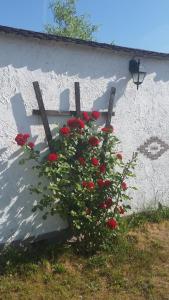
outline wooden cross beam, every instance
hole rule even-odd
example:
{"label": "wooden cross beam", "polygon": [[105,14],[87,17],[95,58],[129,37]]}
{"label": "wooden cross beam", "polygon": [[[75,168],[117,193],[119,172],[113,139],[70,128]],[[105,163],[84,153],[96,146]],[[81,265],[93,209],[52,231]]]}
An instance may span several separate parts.
{"label": "wooden cross beam", "polygon": [[[75,104],[76,110],[74,111],[66,111],[62,112],[55,110],[46,110],[44,106],[42,95],[39,85],[39,84],[36,80],[33,84],[34,89],[39,109],[33,109],[33,114],[36,115],[40,115],[42,119],[42,121],[44,128],[47,141],[50,151],[53,151],[52,140],[52,136],[47,116],[66,116],[75,115],[80,118],[81,113],[80,92],[80,87],[79,82],[75,82],[74,84],[75,94]],[[111,123],[111,119],[115,114],[113,111],[113,107],[116,89],[113,86],[111,89],[110,97],[109,101],[108,112],[104,111],[105,112],[100,112],[102,116],[106,116],[106,126],[109,126]],[[104,144],[106,144],[106,136],[105,139]]]}
{"label": "wooden cross beam", "polygon": [[[58,117],[63,117],[70,116],[74,115],[75,117],[76,113],[76,110],[64,111],[53,110],[49,110],[45,109],[45,112],[47,116]],[[33,109],[32,112],[35,115],[41,115],[41,113],[39,109]],[[108,112],[106,111],[100,111],[101,116],[105,118],[106,117],[107,117]],[[115,116],[115,112],[112,112],[112,116]],[[92,112],[88,110],[87,110],[84,111],[90,113]]]}

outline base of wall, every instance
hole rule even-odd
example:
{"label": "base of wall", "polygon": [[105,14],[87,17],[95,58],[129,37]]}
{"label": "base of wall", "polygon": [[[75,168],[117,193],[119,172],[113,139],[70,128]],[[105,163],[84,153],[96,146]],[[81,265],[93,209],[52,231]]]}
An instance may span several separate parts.
{"label": "base of wall", "polygon": [[39,235],[36,237],[33,236],[26,239],[15,240],[10,243],[2,243],[0,244],[0,248],[1,250],[8,246],[14,247],[18,247],[18,248],[27,246],[40,243],[46,243],[44,242],[51,243],[61,244],[63,243],[67,240],[71,238],[71,230],[68,228],[67,228],[60,231],[55,231],[46,233]]}

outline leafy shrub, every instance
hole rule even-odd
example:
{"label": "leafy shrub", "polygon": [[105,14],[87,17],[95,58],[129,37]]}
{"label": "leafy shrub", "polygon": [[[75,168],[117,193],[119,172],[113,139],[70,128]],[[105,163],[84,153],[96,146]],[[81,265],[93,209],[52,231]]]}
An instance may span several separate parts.
{"label": "leafy shrub", "polygon": [[67,121],[67,125],[59,129],[57,137],[53,141],[53,152],[48,154],[45,158],[41,158],[40,152],[34,150],[34,143],[28,142],[29,134],[18,134],[15,139],[18,145],[20,145],[27,154],[27,157],[22,162],[28,159],[35,159],[35,166],[32,168],[38,172],[38,176],[46,179],[47,184],[42,183],[43,179],[37,186],[31,187],[31,191],[41,195],[41,198],[34,207],[33,211],[39,209],[44,211],[43,219],[47,219],[48,214],[54,215],[59,214],[67,220],[72,232],[73,239],[77,249],[89,253],[93,253],[111,243],[111,238],[116,235],[120,227],[120,217],[131,207],[127,204],[130,198],[126,193],[128,186],[126,182],[127,178],[133,176],[133,170],[136,160],[136,154],[132,158],[128,163],[123,163],[123,158],[121,153],[117,152],[118,138],[114,135],[112,126],[102,128],[98,129],[94,122],[100,117],[99,112],[94,112],[90,115],[84,112],[80,118],[73,117]]}

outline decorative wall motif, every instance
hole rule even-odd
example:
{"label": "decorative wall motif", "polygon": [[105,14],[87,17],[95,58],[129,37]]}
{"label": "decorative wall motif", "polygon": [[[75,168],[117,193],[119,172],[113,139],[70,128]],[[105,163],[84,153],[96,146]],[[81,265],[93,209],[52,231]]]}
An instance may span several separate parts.
{"label": "decorative wall motif", "polygon": [[163,141],[157,137],[150,137],[146,142],[137,149],[139,152],[143,154],[148,158],[152,160],[156,160],[157,159],[161,156],[168,150],[169,150],[169,145],[167,144]]}

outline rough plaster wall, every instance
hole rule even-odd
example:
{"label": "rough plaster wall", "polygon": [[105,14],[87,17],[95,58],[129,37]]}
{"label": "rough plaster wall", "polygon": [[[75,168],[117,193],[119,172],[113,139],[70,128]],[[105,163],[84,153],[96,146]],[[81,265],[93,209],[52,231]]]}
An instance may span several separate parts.
{"label": "rough plaster wall", "polygon": [[[130,158],[135,151],[148,139],[153,136],[158,137],[169,145],[169,135],[168,131],[169,119],[169,103],[168,99],[169,89],[169,62],[161,60],[141,59],[148,74],[137,92],[128,71],[129,56],[118,55],[108,51],[87,48],[79,46],[71,46],[50,42],[41,42],[34,40],[2,35],[0,39],[0,184],[1,188],[0,199],[0,243],[10,241],[64,228],[66,225],[60,218],[52,217],[42,224],[41,215],[31,213],[31,209],[35,199],[29,194],[28,185],[35,181],[35,175],[31,171],[30,164],[24,167],[18,165],[21,153],[14,141],[15,135],[19,132],[29,132],[33,136],[33,140],[39,149],[44,146],[44,133],[40,118],[32,115],[32,109],[38,107],[31,82],[38,80],[43,93],[44,102],[47,109],[74,110],[74,82],[79,80],[81,88],[82,110],[90,109],[101,110],[107,109],[110,89],[114,85],[117,89],[114,109],[116,114],[112,120],[117,134],[122,142],[121,148],[126,158]],[[139,190],[133,193],[132,210],[140,210],[150,206],[155,206],[159,201],[164,204],[168,204],[168,190],[169,162],[168,157],[169,151],[166,151],[162,156],[155,160],[151,160],[139,152],[135,182]],[[50,118],[51,129],[56,122],[63,122],[63,120]]]}

